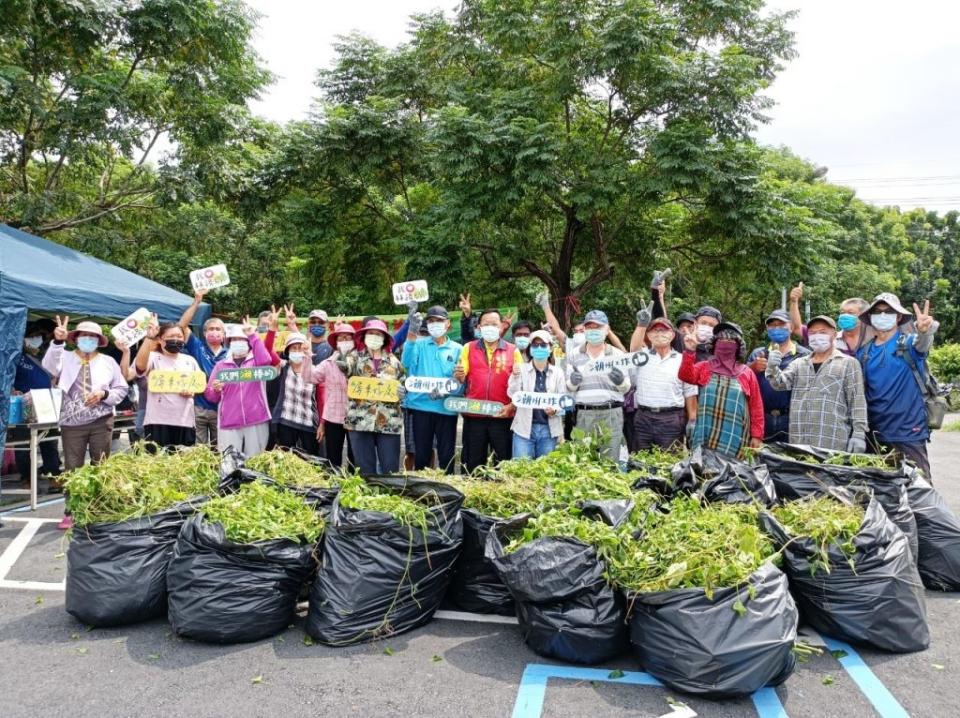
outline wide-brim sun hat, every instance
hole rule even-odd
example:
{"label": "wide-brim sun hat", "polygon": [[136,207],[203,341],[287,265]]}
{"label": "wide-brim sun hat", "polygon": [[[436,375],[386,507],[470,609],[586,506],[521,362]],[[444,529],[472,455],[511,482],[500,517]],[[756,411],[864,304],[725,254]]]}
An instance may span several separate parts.
{"label": "wide-brim sun hat", "polygon": [[872,311],[878,304],[883,303],[887,304],[893,311],[900,315],[898,320],[898,324],[903,324],[908,322],[912,319],[913,315],[904,308],[900,302],[899,298],[893,293],[886,292],[877,295],[867,308],[859,315],[860,319],[869,325],[870,321],[869,316]]}
{"label": "wide-brim sun hat", "polygon": [[383,351],[390,352],[392,348],[393,339],[385,323],[379,319],[373,319],[356,332],[355,340],[359,343],[363,343],[366,333],[370,331],[376,331],[381,332],[384,336],[384,342]]}
{"label": "wide-brim sun hat", "polygon": [[108,346],[109,341],[103,333],[102,329],[96,322],[88,321],[83,321],[78,324],[76,328],[68,333],[67,338],[70,343],[75,345],[77,338],[80,333],[95,334],[98,338],[98,346],[101,348]]}
{"label": "wide-brim sun hat", "polygon": [[310,342],[302,333],[296,332],[292,332],[287,335],[284,346],[284,349],[288,348],[290,345],[298,343],[307,344]]}
{"label": "wide-brim sun hat", "polygon": [[347,333],[351,335],[356,335],[356,330],[350,323],[338,323],[328,337],[328,342],[332,348],[337,349],[337,343],[336,338],[341,334]]}

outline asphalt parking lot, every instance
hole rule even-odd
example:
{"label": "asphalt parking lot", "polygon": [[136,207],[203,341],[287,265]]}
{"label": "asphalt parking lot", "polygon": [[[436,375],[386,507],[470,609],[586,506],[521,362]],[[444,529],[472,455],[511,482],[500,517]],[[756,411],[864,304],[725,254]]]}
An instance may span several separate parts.
{"label": "asphalt parking lot", "polygon": [[[123,628],[89,630],[64,612],[65,542],[55,523],[62,505],[50,504],[35,512],[4,513],[0,537],[0,717],[51,715],[90,716],[514,716],[518,718],[570,718],[588,716],[712,717],[757,716],[761,718],[904,716],[943,718],[960,714],[956,685],[960,667],[960,594],[926,593],[932,644],[927,651],[899,656],[830,643],[821,655],[803,663],[784,685],[741,700],[716,702],[683,696],[656,684],[629,655],[602,667],[590,669],[559,665],[527,650],[512,619],[481,617],[444,612],[424,628],[391,639],[345,648],[327,648],[305,640],[302,616],[279,637],[251,644],[228,646],[204,645],[175,637],[164,620]],[[931,449],[935,484],[955,511],[960,511],[960,491],[955,478],[960,459],[960,433],[936,433]]]}

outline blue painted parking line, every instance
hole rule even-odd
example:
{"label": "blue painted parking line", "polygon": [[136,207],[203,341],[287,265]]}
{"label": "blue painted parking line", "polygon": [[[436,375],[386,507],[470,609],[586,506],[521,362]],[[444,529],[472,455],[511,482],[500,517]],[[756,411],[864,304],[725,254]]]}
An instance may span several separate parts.
{"label": "blue painted parking line", "polygon": [[909,718],[909,714],[894,697],[853,648],[849,644],[824,636],[822,637],[829,651],[843,651],[846,655],[839,656],[838,660],[843,668],[882,718]]}
{"label": "blue painted parking line", "polygon": [[[610,683],[661,687],[665,685],[650,674],[643,672],[625,672],[621,677],[611,678],[609,670],[540,664],[527,664],[522,677],[512,715],[515,718],[541,718],[546,692],[548,678],[589,681],[600,681]],[[788,718],[784,708],[773,688],[764,688],[751,696],[759,718]]]}

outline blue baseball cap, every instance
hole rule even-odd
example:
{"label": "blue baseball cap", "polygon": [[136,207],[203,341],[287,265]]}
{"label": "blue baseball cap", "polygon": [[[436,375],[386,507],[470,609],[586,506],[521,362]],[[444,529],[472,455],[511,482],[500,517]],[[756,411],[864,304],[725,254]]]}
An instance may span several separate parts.
{"label": "blue baseball cap", "polygon": [[592,322],[604,325],[609,325],[609,321],[605,312],[601,310],[595,309],[587,312],[583,320],[584,325],[585,323]]}

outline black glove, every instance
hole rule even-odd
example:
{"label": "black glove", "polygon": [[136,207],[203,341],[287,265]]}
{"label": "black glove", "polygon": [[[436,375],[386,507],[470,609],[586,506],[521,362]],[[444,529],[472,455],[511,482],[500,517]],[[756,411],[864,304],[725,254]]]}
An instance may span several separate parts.
{"label": "black glove", "polygon": [[611,381],[616,385],[622,384],[625,378],[623,372],[619,368],[615,367],[610,371],[609,377]]}

